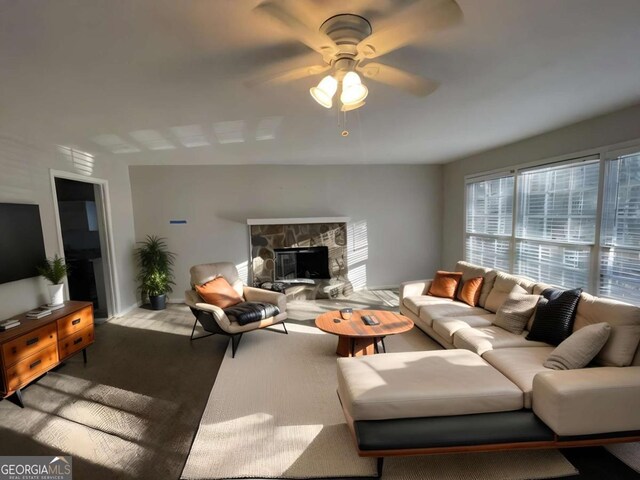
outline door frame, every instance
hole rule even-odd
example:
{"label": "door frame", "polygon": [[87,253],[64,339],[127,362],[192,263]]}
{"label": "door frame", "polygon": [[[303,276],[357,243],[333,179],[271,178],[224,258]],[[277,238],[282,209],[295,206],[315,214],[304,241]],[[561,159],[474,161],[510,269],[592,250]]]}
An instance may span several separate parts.
{"label": "door frame", "polygon": [[[118,288],[118,278],[116,265],[112,223],[111,205],[108,181],[103,179],[87,176],[65,171],[50,169],[50,177],[52,190],[54,213],[58,246],[58,254],[64,258],[64,247],[55,179],[60,178],[87,183],[98,186],[98,192],[101,198],[96,200],[96,208],[100,207],[99,216],[102,220],[100,227],[102,227],[105,241],[104,250],[101,252],[105,267],[104,269],[107,303],[107,317],[112,318],[120,309],[121,303]],[[64,281],[67,298],[69,298],[68,282]]]}

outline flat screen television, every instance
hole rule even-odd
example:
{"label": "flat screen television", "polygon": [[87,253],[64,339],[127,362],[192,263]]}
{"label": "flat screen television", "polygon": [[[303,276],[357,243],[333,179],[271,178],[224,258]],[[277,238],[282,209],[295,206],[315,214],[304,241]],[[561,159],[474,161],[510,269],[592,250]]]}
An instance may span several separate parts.
{"label": "flat screen television", "polygon": [[38,276],[37,267],[45,261],[46,257],[40,214],[38,205],[22,204],[0,203],[0,283],[6,283],[32,277]]}

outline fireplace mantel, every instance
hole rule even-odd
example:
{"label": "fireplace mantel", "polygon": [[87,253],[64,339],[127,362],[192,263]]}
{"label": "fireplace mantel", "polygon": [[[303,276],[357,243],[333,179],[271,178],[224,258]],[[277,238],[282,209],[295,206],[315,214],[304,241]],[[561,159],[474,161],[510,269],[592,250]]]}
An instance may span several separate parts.
{"label": "fireplace mantel", "polygon": [[247,219],[247,225],[286,225],[301,224],[346,223],[350,221],[350,217],[305,217],[303,218],[277,218],[255,219]]}

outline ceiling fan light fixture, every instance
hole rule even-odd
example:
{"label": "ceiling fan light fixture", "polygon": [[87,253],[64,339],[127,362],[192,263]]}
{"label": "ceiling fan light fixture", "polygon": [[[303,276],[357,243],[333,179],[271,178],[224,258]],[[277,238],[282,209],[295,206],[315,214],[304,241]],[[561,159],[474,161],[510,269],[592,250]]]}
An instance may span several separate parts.
{"label": "ceiling fan light fixture", "polygon": [[368,96],[368,90],[366,86],[362,84],[360,77],[356,72],[350,71],[344,77],[342,83],[343,87],[340,99],[343,105],[354,105],[362,102]]}
{"label": "ceiling fan light fixture", "polygon": [[337,90],[338,84],[337,80],[333,76],[329,75],[321,80],[317,86],[310,89],[311,96],[321,105],[326,108],[332,108],[332,99]]}

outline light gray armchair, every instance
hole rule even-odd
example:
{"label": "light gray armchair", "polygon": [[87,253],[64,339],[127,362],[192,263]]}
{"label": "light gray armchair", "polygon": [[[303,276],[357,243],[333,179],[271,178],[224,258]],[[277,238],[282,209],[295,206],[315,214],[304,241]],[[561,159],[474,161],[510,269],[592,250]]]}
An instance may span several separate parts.
{"label": "light gray armchair", "polygon": [[[281,293],[245,286],[240,279],[236,267],[230,262],[213,263],[196,265],[190,268],[191,285],[202,285],[220,276],[224,277],[245,302],[258,302],[271,304],[278,307],[279,313],[274,316],[243,325],[239,324],[233,316],[228,316],[222,308],[205,302],[194,289],[185,291],[185,303],[189,306],[195,317],[194,324],[191,335],[191,341],[217,334],[229,336],[232,343],[232,356],[234,357],[243,333],[260,329],[280,323],[284,331],[272,330],[281,333],[288,333],[284,321],[287,317],[286,308],[286,296]],[[195,329],[198,321],[208,334],[194,337]]]}

